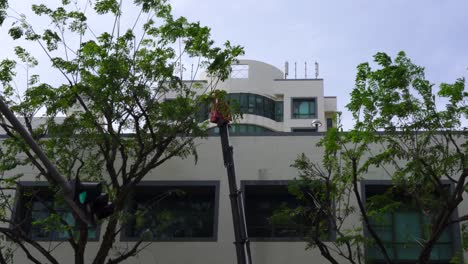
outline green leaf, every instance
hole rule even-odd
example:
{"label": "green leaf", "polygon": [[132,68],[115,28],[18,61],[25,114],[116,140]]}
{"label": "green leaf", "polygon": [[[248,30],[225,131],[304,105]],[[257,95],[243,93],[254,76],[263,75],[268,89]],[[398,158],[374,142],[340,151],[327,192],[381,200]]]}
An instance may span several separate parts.
{"label": "green leaf", "polygon": [[9,35],[15,40],[21,38],[23,36],[23,32],[24,33],[22,28],[18,26],[16,26],[9,29]]}

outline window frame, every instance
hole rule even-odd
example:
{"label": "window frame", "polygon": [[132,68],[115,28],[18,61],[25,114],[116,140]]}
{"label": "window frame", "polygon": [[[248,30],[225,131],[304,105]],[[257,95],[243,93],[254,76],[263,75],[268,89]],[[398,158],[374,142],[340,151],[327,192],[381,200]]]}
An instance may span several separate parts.
{"label": "window frame", "polygon": [[[214,187],[214,201],[213,224],[213,236],[209,237],[198,238],[194,237],[174,238],[158,238],[153,236],[152,239],[143,239],[143,241],[154,242],[215,242],[218,240],[219,214],[219,206],[220,184],[220,180],[210,180],[192,181],[141,181],[138,185],[134,187],[133,191],[136,192],[138,187],[148,188],[155,187],[188,187],[205,186]],[[123,227],[120,237],[120,242],[132,242],[139,241],[141,237],[136,237],[128,236],[126,230],[130,223],[122,223]],[[133,192],[131,200],[133,199]],[[128,210],[128,206],[127,208],[124,210]]]}
{"label": "window frame", "polygon": [[[241,185],[241,189],[244,208],[244,212],[246,212],[247,205],[246,196],[246,186],[273,186],[277,185],[286,186],[293,180],[241,180],[240,185]],[[303,242],[307,241],[307,236],[285,237],[254,237],[249,234],[247,234],[250,241],[265,242]],[[330,241],[334,241],[336,238],[336,233],[330,228],[328,238],[329,239],[323,240],[327,242]],[[247,220],[247,212],[245,215],[246,228],[248,231]],[[329,219],[329,221],[333,221],[333,219]]]}
{"label": "window frame", "polygon": [[[275,131],[269,128],[262,126],[254,124],[244,123],[233,123],[229,128],[229,137],[234,136],[232,137],[241,136],[261,136],[268,135],[274,133],[275,133]],[[208,135],[211,136],[218,136],[219,134],[219,129],[217,126],[213,126],[215,127],[208,128]],[[242,133],[241,131],[242,128]]]}
{"label": "window frame", "polygon": [[326,121],[327,129],[329,129],[333,128],[333,118],[328,117],[327,119],[326,117]]}
{"label": "window frame", "polygon": [[[366,186],[392,186],[393,184],[391,180],[362,180],[360,185],[361,191],[361,201],[363,204],[364,208],[366,208],[366,203],[367,197]],[[452,242],[453,252],[456,254],[461,254],[458,252],[462,252],[461,241],[461,235],[459,222],[455,222],[449,229],[450,234],[452,238]],[[363,218],[362,222],[364,238],[367,238],[371,237],[370,233]],[[442,184],[449,186],[451,192],[454,190],[454,185],[448,180],[442,180]],[[458,206],[457,209],[452,213],[451,218],[452,220],[458,219]],[[403,260],[399,261],[395,260],[395,264],[402,263],[414,263]],[[367,245],[364,248],[364,257],[368,258],[367,257],[368,253]],[[373,260],[373,263],[379,264],[381,263],[385,263],[385,261],[377,260]],[[432,261],[428,263],[434,264],[439,263],[447,263],[443,261]]]}
{"label": "window frame", "polygon": [[[318,104],[318,102],[317,97],[291,97],[291,119],[300,120],[314,119],[317,118]],[[294,102],[295,100],[299,100],[304,101],[313,100],[314,102],[314,113],[313,115],[309,115],[309,117],[305,118],[299,118],[295,116],[294,109]]]}
{"label": "window frame", "polygon": [[[25,201],[23,196],[25,189],[44,189],[45,192],[49,186],[48,182],[40,181],[20,181],[15,192],[15,196],[14,205],[11,217],[10,229],[19,228],[23,231],[27,231],[26,233],[27,237],[34,241],[43,242],[52,242],[56,241],[60,242],[69,240],[66,238],[59,238],[53,235],[50,235],[46,238],[34,236],[31,232],[32,222],[31,224],[32,216],[31,218],[32,209],[29,213],[25,210],[24,205]],[[100,241],[101,225],[97,223],[95,232],[97,237],[87,239],[88,242],[95,242]],[[19,223],[20,219],[24,219],[28,220],[18,226],[16,223]],[[15,223],[15,225],[12,224]]]}
{"label": "window frame", "polygon": [[283,122],[283,101],[277,101],[270,97],[263,95],[254,93],[240,92],[234,92],[227,95],[229,100],[237,101],[243,114],[255,115],[260,116],[271,119],[277,122]]}

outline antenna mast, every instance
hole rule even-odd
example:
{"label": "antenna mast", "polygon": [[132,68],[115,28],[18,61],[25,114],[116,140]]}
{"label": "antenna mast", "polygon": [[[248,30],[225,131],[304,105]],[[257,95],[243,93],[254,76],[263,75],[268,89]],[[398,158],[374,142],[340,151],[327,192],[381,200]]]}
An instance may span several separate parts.
{"label": "antenna mast", "polygon": [[307,79],[307,62],[305,62],[305,79]]}
{"label": "antenna mast", "polygon": [[297,62],[295,62],[294,65],[294,74],[296,80],[297,78]]}
{"label": "antenna mast", "polygon": [[319,73],[319,66],[318,62],[315,62],[315,78],[318,79]]}

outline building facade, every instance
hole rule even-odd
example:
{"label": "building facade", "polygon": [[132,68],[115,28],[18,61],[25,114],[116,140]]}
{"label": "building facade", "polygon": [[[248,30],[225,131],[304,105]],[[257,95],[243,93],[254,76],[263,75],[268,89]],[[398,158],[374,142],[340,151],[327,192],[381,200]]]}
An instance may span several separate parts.
{"label": "building facade", "polygon": [[[328,127],[334,126],[333,115],[337,110],[336,97],[324,96],[324,81],[320,79],[287,79],[282,71],[266,63],[242,59],[232,70],[231,78],[218,84],[218,88],[227,91],[230,97],[238,102],[244,114],[243,118],[232,125],[230,142],[233,147],[238,184],[244,193],[247,228],[252,241],[250,245],[254,264],[315,263],[329,263],[317,249],[306,249],[307,243],[302,239],[303,233],[299,225],[274,225],[269,219],[275,208],[283,204],[294,204],[294,198],[287,192],[287,183],[298,177],[298,171],[290,166],[300,153],[305,153],[312,160],[320,161],[324,154],[322,149],[316,146]],[[137,257],[129,258],[125,263],[202,264],[237,264],[234,243],[234,235],[228,182],[222,156],[220,140],[215,132],[207,138],[198,140],[198,163],[191,160],[171,159],[150,173],[140,185],[128,207],[129,212],[135,216],[123,229],[115,248],[131,248],[142,236],[147,243]],[[32,238],[49,247],[61,263],[68,263],[73,253],[69,245],[63,242],[63,231],[45,232],[32,226],[29,231]],[[460,249],[460,231],[457,225],[448,231],[438,245],[434,258],[440,263],[447,263],[448,256]],[[379,168],[370,169],[361,187],[368,196],[375,194],[375,186],[389,185],[390,180]],[[410,232],[420,228],[417,224],[412,226],[397,223],[420,217],[419,215],[394,215],[395,222],[389,227],[393,233]],[[87,261],[91,262],[97,249],[97,245],[102,238],[104,226],[89,231],[90,241],[87,247]],[[398,247],[398,237],[392,238],[395,253],[403,260],[409,260],[417,251],[412,244]],[[38,203],[29,214],[21,214],[20,209],[14,214],[14,219],[39,219],[44,210]],[[346,224],[345,228],[362,230],[362,221],[357,213]],[[31,186],[36,186],[34,168],[24,167],[22,172]],[[16,257],[17,263],[28,263],[25,255],[18,250]],[[310,125],[318,119],[323,126],[315,127]],[[208,84],[209,78],[204,76],[199,82]],[[466,204],[458,210],[468,212]],[[409,230],[398,230],[402,226]],[[17,193],[20,202],[22,196]],[[367,254],[373,254],[370,248]]]}

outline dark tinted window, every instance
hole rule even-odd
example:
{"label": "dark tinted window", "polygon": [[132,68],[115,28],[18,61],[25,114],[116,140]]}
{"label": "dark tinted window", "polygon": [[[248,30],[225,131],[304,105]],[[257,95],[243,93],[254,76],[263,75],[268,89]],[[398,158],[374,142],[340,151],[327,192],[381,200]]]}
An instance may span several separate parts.
{"label": "dark tinted window", "polygon": [[[245,114],[250,114],[257,115],[269,118],[279,122],[283,121],[283,101],[275,101],[269,98],[260,95],[245,93],[234,93],[232,94],[228,94],[228,97],[232,104],[236,104],[241,112]],[[208,105],[200,105],[198,110],[197,117],[198,122],[202,122],[209,119],[210,106]],[[169,102],[175,99],[167,99],[164,101]]]}
{"label": "dark tinted window", "polygon": [[242,112],[246,114],[252,114],[266,117],[280,122],[283,121],[283,102],[273,100],[267,97],[255,94],[245,93],[233,93],[228,95],[232,103],[238,103]]}
{"label": "dark tinted window", "polygon": [[[435,219],[435,213],[423,212],[419,207],[414,205],[413,201],[410,197],[392,189],[390,185],[366,185],[367,206],[370,208],[379,209],[380,214],[370,218],[374,230],[382,240],[390,257],[397,263],[415,263],[419,256],[421,248],[421,241],[427,240],[427,235]],[[431,263],[448,263],[454,254],[453,249],[453,242],[451,229],[447,228],[442,234],[440,238],[435,245],[431,253]],[[384,263],[384,258],[380,251],[376,245],[370,244],[366,249],[368,259],[374,263]],[[397,206],[387,206],[394,202],[402,203]]]}
{"label": "dark tinted window", "polygon": [[[19,191],[20,196],[17,211],[15,217],[15,221],[19,224],[20,228],[34,240],[45,240],[49,241],[58,240],[66,240],[71,236],[77,236],[78,234],[76,223],[72,213],[68,206],[64,201],[61,195],[57,195],[58,191],[45,186],[39,187],[22,187]],[[94,240],[98,239],[96,226],[88,228],[88,240]]]}
{"label": "dark tinted window", "polygon": [[333,126],[333,119],[332,118],[328,118],[326,119],[327,125],[327,129],[334,127]]}
{"label": "dark tinted window", "polygon": [[126,229],[126,236],[130,238],[140,238],[149,235],[148,239],[161,240],[184,239],[206,239],[213,238],[215,234],[215,224],[216,186],[145,186],[143,187],[137,187],[133,200],[129,207],[129,211],[131,218]]}
{"label": "dark tinted window", "polygon": [[316,116],[316,102],[315,98],[296,98],[292,100],[292,118],[297,119],[308,119],[315,118]]}
{"label": "dark tinted window", "polygon": [[[259,126],[250,124],[232,124],[231,126],[230,124],[229,132],[230,136],[244,135],[261,134],[265,132],[273,132],[273,130],[268,129],[264,127]],[[219,129],[218,127],[214,127],[209,129],[209,134],[216,135],[214,134],[219,134]]]}
{"label": "dark tinted window", "polygon": [[246,220],[249,237],[256,238],[299,238],[304,236],[305,232],[304,223],[303,219],[296,219],[293,221],[289,221],[286,223],[276,223],[272,220],[272,216],[277,213],[285,207],[292,208],[296,208],[299,204],[295,197],[288,192],[287,185],[245,185],[244,189],[245,195],[245,202]]}

